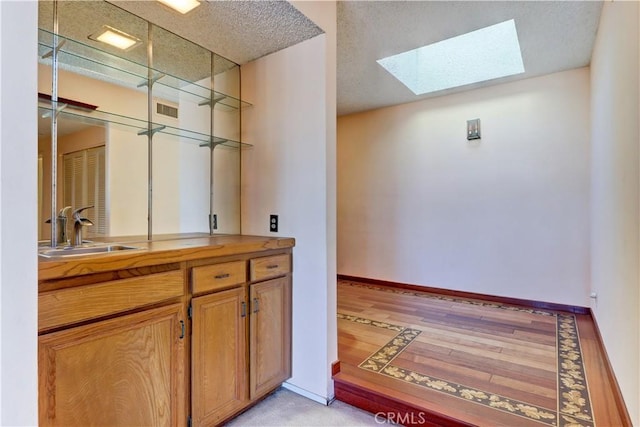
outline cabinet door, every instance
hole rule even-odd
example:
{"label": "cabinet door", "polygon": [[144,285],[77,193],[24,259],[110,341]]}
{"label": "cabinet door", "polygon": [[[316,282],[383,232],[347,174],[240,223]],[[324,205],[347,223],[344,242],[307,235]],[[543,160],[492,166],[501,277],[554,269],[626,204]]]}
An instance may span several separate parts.
{"label": "cabinet door", "polygon": [[251,315],[250,320],[250,399],[258,398],[277,387],[291,376],[291,276],[283,277],[251,285],[250,290]]}
{"label": "cabinet door", "polygon": [[247,403],[246,356],[246,317],[245,288],[242,287],[195,298],[192,301],[193,312],[192,335],[192,417],[195,426],[217,424],[238,411]]}
{"label": "cabinet door", "polygon": [[39,425],[90,426],[96,425],[121,426],[165,426],[184,425],[186,421],[184,387],[185,376],[183,312],[180,303],[169,306],[150,310],[44,335],[39,337]]}

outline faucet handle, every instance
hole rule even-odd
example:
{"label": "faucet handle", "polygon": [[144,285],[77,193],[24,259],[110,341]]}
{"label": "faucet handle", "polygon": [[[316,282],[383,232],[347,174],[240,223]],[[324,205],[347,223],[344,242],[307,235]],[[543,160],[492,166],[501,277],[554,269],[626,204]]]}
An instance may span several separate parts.
{"label": "faucet handle", "polygon": [[73,246],[81,246],[83,241],[82,236],[82,230],[83,226],[93,225],[93,222],[87,218],[80,216],[81,212],[87,209],[93,208],[95,206],[89,206],[83,207],[78,209],[73,212],[74,224],[74,233]]}
{"label": "faucet handle", "polygon": [[[93,204],[92,206],[88,206],[77,209],[73,212],[73,216],[74,220],[78,222],[87,221],[92,222],[88,220],[88,219],[80,217],[80,213],[88,209],[94,208]],[[82,224],[85,225],[93,225],[93,223],[89,224]]]}
{"label": "faucet handle", "polygon": [[67,206],[63,208],[59,211],[58,217],[67,217],[67,212],[73,207],[69,206]]}
{"label": "faucet handle", "polygon": [[92,221],[87,218],[80,218],[76,219],[76,222],[83,226],[89,226],[94,225]]}
{"label": "faucet handle", "polygon": [[[66,206],[60,210],[57,217],[58,219],[62,218],[66,219],[67,217],[67,213],[71,208],[71,206]],[[49,218],[44,222],[47,223],[51,223],[51,218]]]}

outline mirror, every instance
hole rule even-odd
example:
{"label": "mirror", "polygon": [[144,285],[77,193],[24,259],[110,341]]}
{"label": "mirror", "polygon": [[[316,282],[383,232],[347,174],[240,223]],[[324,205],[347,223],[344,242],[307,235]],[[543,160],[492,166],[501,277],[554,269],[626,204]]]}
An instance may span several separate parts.
{"label": "mirror", "polygon": [[[51,215],[51,181],[53,174],[51,159],[51,118],[57,112],[56,210],[66,207],[96,206],[84,213],[95,225],[85,229],[87,238],[151,235],[155,238],[179,233],[210,232],[230,234],[240,233],[240,135],[239,66],[201,47],[106,2],[58,1],[57,6],[58,27],[57,78],[58,104],[39,98],[39,156],[42,160],[40,217],[47,220]],[[52,61],[54,17],[53,2],[39,2],[39,91],[45,98],[52,93]],[[123,50],[99,41],[104,29],[133,37],[133,46]],[[40,239],[50,239],[50,226],[41,223]]]}

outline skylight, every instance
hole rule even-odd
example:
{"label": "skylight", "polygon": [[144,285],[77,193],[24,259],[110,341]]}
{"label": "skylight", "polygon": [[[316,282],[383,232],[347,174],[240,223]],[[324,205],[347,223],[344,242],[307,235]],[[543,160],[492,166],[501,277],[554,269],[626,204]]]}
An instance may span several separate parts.
{"label": "skylight", "polygon": [[428,93],[511,75],[523,73],[524,68],[514,20],[513,19],[429,45],[377,60],[378,63],[417,95]]}

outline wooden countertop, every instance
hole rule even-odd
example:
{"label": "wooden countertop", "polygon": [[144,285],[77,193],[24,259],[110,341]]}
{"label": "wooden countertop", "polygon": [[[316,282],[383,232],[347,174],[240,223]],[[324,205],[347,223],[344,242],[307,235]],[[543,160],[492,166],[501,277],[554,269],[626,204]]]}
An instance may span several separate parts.
{"label": "wooden countertop", "polygon": [[137,241],[131,238],[109,239],[111,244],[118,243],[134,246],[140,249],[99,254],[71,256],[54,258],[46,258],[39,255],[39,281],[110,271],[186,261],[205,258],[290,248],[295,245],[295,239],[286,237],[272,237],[241,235],[219,235],[213,236],[192,234],[187,237],[163,239],[150,241],[145,240]]}

